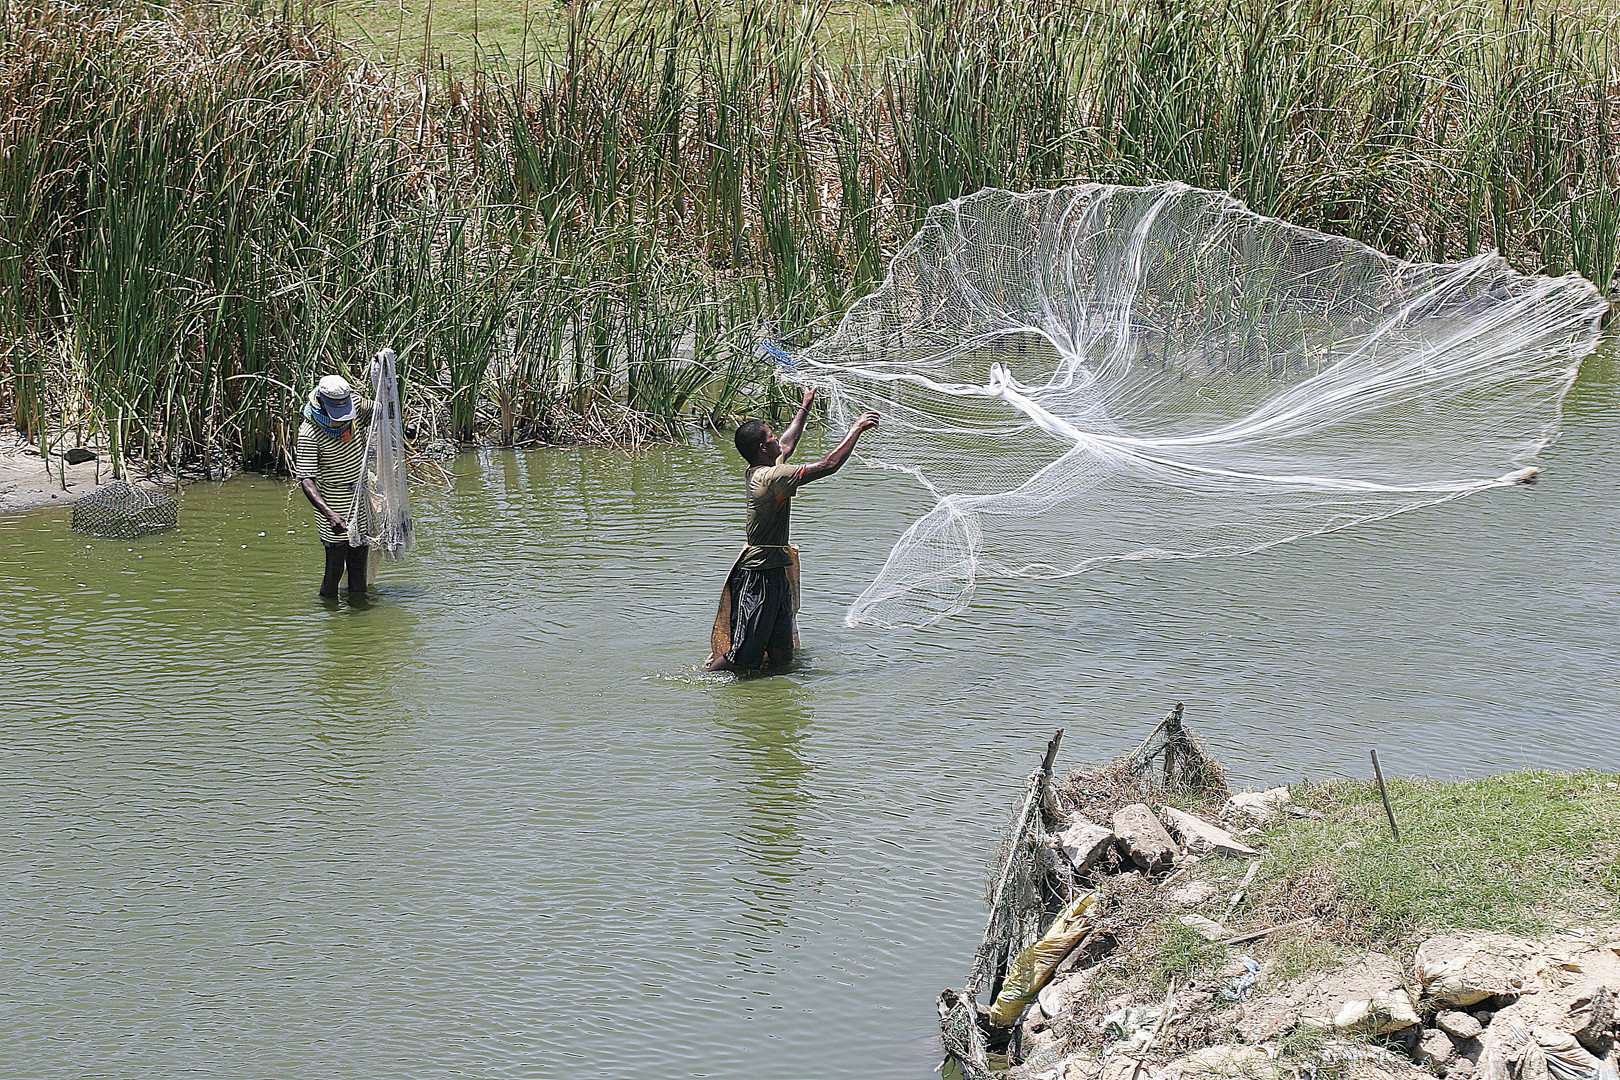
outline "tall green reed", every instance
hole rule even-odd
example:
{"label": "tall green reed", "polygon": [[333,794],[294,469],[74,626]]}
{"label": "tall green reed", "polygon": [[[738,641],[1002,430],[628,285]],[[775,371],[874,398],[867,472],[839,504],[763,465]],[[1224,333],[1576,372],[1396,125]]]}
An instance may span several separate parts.
{"label": "tall green reed", "polygon": [[785,405],[788,395],[752,347],[761,331],[801,344],[880,279],[885,261],[930,206],[991,184],[1023,189],[1079,179],[1129,183],[1174,180],[1230,191],[1260,211],[1355,237],[1408,258],[1454,258],[1494,246],[1524,270],[1577,271],[1608,288],[1620,249],[1620,132],[1610,95],[1616,18],[1543,14],[1526,0],[1471,0],[1441,13],[1401,0],[1183,0],[1081,10],[1057,0],[917,0],[901,47],[873,50],[830,33],[829,0],[566,7],[559,44],[474,71],[377,72],[357,67],[301,9],[181,3],[162,9],[8,0],[0,25],[0,401],[38,439],[71,421],[105,437],[119,465],[132,453],[164,468],[226,454],[266,467],[283,463],[306,388],[326,370],[360,376],[377,346],[395,345],[413,432],[466,439],[643,438]]}

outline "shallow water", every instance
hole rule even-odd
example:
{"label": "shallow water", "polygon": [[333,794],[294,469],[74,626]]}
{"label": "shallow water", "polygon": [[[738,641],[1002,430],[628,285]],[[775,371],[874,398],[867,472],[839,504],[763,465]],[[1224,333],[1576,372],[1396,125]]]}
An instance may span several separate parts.
{"label": "shallow water", "polygon": [[925,1078],[938,1060],[932,996],[962,978],[981,926],[984,865],[998,826],[1053,728],[1067,729],[1060,766],[1127,750],[1174,699],[1241,779],[1363,774],[1370,745],[1393,771],[1449,776],[1527,766],[1620,768],[1620,538],[1620,383],[1613,358],[1588,362],[1544,479],[1247,558],[1119,565],[1055,585],[987,584],[968,614],[923,631],[846,629],[841,614],[925,499],[890,475],[853,467],[798,499],[794,534],[806,552],[805,665],[788,676],[732,682],[697,677],[719,583],[740,541],[738,473],[724,445],[465,456],[450,490],[419,492],[420,550],[385,571],[369,606],[324,608],[313,596],[320,555],[307,510],[282,484],[255,478],[187,489],[178,531],[134,542],[88,541],[66,531],[66,509],[0,519],[0,807],[5,815],[0,1076],[301,1077]]}

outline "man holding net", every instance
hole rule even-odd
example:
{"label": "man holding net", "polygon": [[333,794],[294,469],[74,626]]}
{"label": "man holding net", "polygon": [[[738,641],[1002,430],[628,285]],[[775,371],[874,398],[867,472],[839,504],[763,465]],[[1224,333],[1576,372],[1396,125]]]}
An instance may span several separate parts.
{"label": "man holding net", "polygon": [[835,448],[819,461],[799,467],[786,464],[802,433],[816,389],[805,389],[800,408],[779,439],[762,420],[747,420],[736,430],[735,446],[748,465],[744,475],[747,510],[747,546],[734,564],[724,590],[711,641],[713,650],[704,667],[709,671],[744,671],[766,666],[776,670],[788,666],[794,657],[798,570],[796,550],[789,545],[790,500],[800,486],[833,474],[847,461],[860,435],[880,422],[876,412],[863,413]]}
{"label": "man holding net", "polygon": [[371,403],[352,394],[349,383],[341,376],[331,374],[322,378],[307,400],[296,442],[294,478],[314,508],[325,552],[325,567],[319,596],[334,599],[344,572],[348,572],[347,588],[351,595],[364,594],[366,587],[368,549],[349,544],[348,523],[332,506],[351,507],[356,484],[365,466],[366,441],[358,429],[370,421]]}

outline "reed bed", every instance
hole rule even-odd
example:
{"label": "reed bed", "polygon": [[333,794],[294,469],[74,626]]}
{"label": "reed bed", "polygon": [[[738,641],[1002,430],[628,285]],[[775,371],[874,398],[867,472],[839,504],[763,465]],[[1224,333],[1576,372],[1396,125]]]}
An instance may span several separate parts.
{"label": "reed bed", "polygon": [[571,3],[560,40],[530,56],[465,69],[377,67],[343,48],[307,11],[178,0],[166,7],[4,0],[0,17],[0,407],[33,439],[105,439],[118,469],[132,456],[164,471],[225,456],[262,469],[284,466],[303,391],[325,370],[358,374],[379,344],[395,346],[413,435],[500,442],[666,438],[752,410],[780,416],[788,396],[753,350],[760,333],[802,342],[881,278],[884,263],[930,205],[991,185],[1026,189],[1085,178],[1130,184],[1170,179],[1229,191],[1264,213],[1357,238],[1405,258],[1452,259],[1495,247],[1525,271],[1579,272],[1608,289],[1620,249],[1620,83],[1613,14],[1540,9],[1526,0],[1476,0],[1444,13],[1401,0],[1154,0],[1094,9],[1048,0],[915,0],[904,48],[874,48],[828,31],[829,1],[738,0],[724,10],[683,0],[637,7]]}

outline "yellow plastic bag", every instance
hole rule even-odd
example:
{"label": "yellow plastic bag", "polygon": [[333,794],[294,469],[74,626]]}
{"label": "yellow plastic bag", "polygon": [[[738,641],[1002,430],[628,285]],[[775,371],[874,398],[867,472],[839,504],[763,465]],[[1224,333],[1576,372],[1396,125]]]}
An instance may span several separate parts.
{"label": "yellow plastic bag", "polygon": [[1026,1006],[1050,980],[1055,970],[1093,927],[1096,889],[1081,895],[1058,915],[1044,935],[1019,953],[1010,963],[1002,988],[990,1010],[988,1021],[991,1026],[1006,1028],[1016,1023]]}

